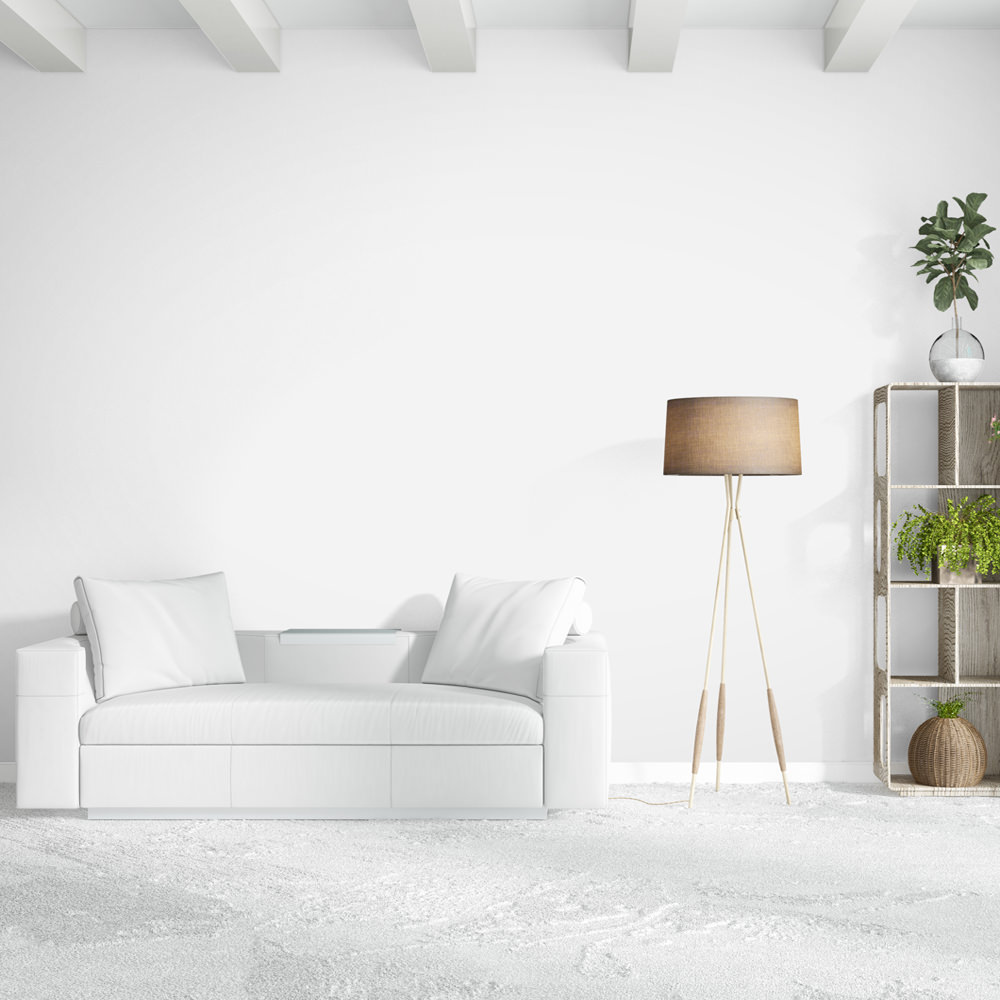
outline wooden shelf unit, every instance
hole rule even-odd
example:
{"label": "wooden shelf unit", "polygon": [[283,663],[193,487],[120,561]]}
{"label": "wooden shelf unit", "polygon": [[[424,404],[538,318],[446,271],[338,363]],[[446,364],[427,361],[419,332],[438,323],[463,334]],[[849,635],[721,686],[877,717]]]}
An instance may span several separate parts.
{"label": "wooden shelf unit", "polygon": [[[891,499],[909,507],[904,491],[935,491],[940,510],[949,498],[954,501],[990,494],[1000,498],[1000,441],[993,443],[989,435],[990,418],[1000,411],[1000,383],[891,383],[876,389],[873,395],[874,423],[874,556],[873,565],[874,773],[887,787],[905,796],[1000,796],[1000,577],[992,577],[981,584],[953,586],[889,578],[893,560]],[[894,694],[928,688],[926,696],[945,700],[960,691],[976,689],[981,693],[962,713],[980,731],[987,745],[987,777],[974,788],[941,788],[917,784],[909,773],[893,773],[892,715]],[[937,483],[893,483],[892,432],[893,396],[901,391],[937,394]],[[937,666],[934,675],[894,674],[892,657],[892,593],[905,590],[937,592]]]}

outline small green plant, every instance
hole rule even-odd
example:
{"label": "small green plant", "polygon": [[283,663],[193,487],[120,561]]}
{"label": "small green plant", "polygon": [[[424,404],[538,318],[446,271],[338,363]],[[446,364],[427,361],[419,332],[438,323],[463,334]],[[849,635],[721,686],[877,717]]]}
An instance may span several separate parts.
{"label": "small green plant", "polygon": [[988,225],[978,210],[987,195],[983,193],[970,193],[964,201],[957,197],[953,199],[963,211],[961,217],[948,217],[948,201],[939,202],[935,215],[921,218],[922,224],[918,231],[920,238],[913,247],[924,256],[912,265],[919,268],[917,275],[927,274],[926,285],[937,280],[933,292],[934,303],[939,312],[954,308],[956,330],[958,326],[958,300],[964,297],[973,311],[978,307],[978,295],[968,282],[970,276],[978,280],[973,271],[990,267],[993,263],[993,256],[985,237],[996,229]]}
{"label": "small green plant", "polygon": [[921,699],[935,709],[939,718],[957,718],[964,709],[967,703],[976,698],[978,694],[974,692],[968,692],[958,695],[946,701],[926,698]]}
{"label": "small green plant", "polygon": [[914,573],[929,577],[933,560],[940,558],[943,566],[953,571],[961,571],[974,559],[978,573],[990,574],[1000,569],[1000,517],[995,508],[996,501],[992,496],[984,495],[971,502],[967,496],[957,505],[948,497],[946,512],[931,512],[921,505],[903,512],[894,523],[897,559],[908,561]]}

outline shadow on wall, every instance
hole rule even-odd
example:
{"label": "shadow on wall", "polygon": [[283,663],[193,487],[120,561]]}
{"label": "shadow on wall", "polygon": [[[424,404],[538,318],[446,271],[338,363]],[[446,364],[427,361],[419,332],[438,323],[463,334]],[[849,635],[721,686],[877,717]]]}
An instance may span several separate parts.
{"label": "shadow on wall", "polygon": [[[803,476],[807,476],[823,462],[840,459],[843,489],[802,516],[789,521],[790,558],[800,559],[809,578],[815,616],[811,626],[814,636],[846,634],[848,663],[827,663],[826,681],[817,682],[817,693],[825,704],[851,708],[848,719],[835,712],[821,712],[823,760],[835,760],[844,746],[869,745],[872,738],[871,652],[872,642],[869,621],[872,608],[871,571],[871,467],[872,433],[869,396],[862,396],[826,416],[826,425],[844,430],[839,456],[817,454],[803,441]],[[831,614],[825,621],[821,616],[826,608]]]}
{"label": "shadow on wall", "polygon": [[435,630],[439,627],[444,609],[441,600],[434,594],[419,594],[409,598],[384,618],[380,627],[419,631],[424,630]]}

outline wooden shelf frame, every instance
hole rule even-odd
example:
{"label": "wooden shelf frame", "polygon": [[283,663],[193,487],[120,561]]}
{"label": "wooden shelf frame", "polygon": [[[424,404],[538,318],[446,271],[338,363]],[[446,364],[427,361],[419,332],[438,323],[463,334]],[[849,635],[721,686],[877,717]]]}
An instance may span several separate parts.
{"label": "wooden shelf frame", "polygon": [[[940,509],[948,499],[994,494],[1000,498],[1000,442],[994,445],[986,432],[993,413],[1000,413],[1000,383],[896,382],[880,387],[873,392],[873,505],[874,523],[873,596],[873,658],[874,686],[873,767],[875,775],[892,790],[906,796],[1000,796],[1000,774],[993,773],[972,789],[940,788],[917,785],[910,774],[892,773],[892,714],[894,694],[928,691],[928,696],[945,699],[960,690],[977,689],[982,693],[963,713],[985,738],[990,770],[1000,771],[1000,579],[979,584],[954,586],[914,580],[892,580],[891,499],[906,490],[936,491]],[[920,392],[937,394],[937,483],[892,483],[892,400],[896,392]],[[892,665],[892,594],[903,590],[937,592],[937,674],[894,675]]]}

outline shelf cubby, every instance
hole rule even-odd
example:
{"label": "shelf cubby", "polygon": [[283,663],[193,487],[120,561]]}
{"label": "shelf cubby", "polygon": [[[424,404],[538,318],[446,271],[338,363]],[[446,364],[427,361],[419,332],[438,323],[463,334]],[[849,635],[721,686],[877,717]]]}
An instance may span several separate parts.
{"label": "shelf cubby", "polygon": [[[1000,442],[994,442],[989,431],[992,416],[1000,411],[1000,383],[891,383],[874,391],[874,560],[873,575],[874,659],[874,774],[899,795],[963,796],[1000,796],[1000,575],[987,578],[983,583],[957,586],[898,577],[902,568],[895,562],[891,534],[894,512],[918,501],[930,507],[935,501],[911,500],[906,493],[931,495],[942,511],[950,498],[954,502],[987,494],[1000,499]],[[940,788],[917,784],[907,771],[901,772],[893,744],[893,712],[900,697],[948,698],[966,689],[977,694],[962,713],[981,733],[987,745],[987,777],[975,788]],[[933,648],[925,648],[923,657],[903,664],[897,674],[893,651],[893,604],[906,594],[920,595],[906,600],[931,602],[922,616],[910,608],[912,622],[934,618]],[[918,393],[914,427],[897,436],[894,456],[894,410],[907,411],[902,401]],[[936,469],[927,461],[936,423]],[[894,462],[906,466],[899,483],[893,481]],[[936,616],[930,614],[936,599]]]}

